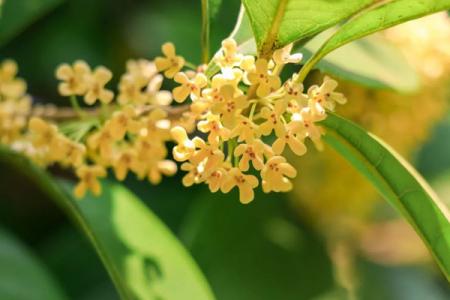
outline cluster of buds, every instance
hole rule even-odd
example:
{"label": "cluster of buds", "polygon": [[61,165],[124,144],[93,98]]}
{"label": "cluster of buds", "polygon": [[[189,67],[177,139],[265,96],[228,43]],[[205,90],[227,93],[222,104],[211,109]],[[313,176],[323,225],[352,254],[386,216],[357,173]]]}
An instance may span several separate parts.
{"label": "cluster of buds", "polygon": [[[182,163],[181,170],[186,171],[182,181],[185,186],[206,182],[212,192],[220,191],[227,193],[237,186],[241,203],[248,203],[254,199],[254,190],[260,183],[264,192],[285,192],[292,189],[291,179],[298,173],[284,155],[288,148],[298,156],[306,154],[305,140],[310,139],[318,149],[322,148],[321,137],[323,130],[317,123],[326,118],[326,110],[332,110],[337,103],[342,104],[347,100],[342,94],[335,92],[338,83],[326,76],[321,86],[313,85],[305,93],[295,74],[283,82],[281,76],[284,66],[289,63],[299,63],[302,58],[301,54],[291,54],[291,46],[276,50],[270,60],[241,54],[234,39],[226,39],[208,67],[189,68],[184,59],[177,55],[173,44],[167,43],[162,46],[163,55],[153,61],[135,60],[127,62],[127,71],[120,79],[117,95],[106,87],[113,74],[103,66],[93,69],[83,61],[60,65],[56,71],[56,77],[61,81],[58,90],[61,95],[69,98],[77,115],[76,119],[60,124],[35,116],[30,117],[27,130],[23,130],[30,110],[30,100],[25,95],[25,83],[15,78],[17,68],[10,62],[4,63],[0,71],[0,136],[7,141],[15,129],[20,137],[15,142],[22,145],[19,149],[41,165],[57,164],[74,169],[79,181],[75,188],[75,195],[82,198],[89,189],[95,195],[102,193],[98,178],[107,176],[107,168],[112,169],[118,180],[124,180],[129,172],[135,173],[139,179],[147,179],[154,184],[160,183],[163,175],[174,175],[178,165],[168,158],[167,142],[176,142],[172,155],[174,160]],[[172,91],[161,90],[164,77],[178,84]],[[8,101],[16,101],[14,113],[9,117],[4,117]],[[78,103],[81,97],[84,102],[84,109]],[[25,102],[19,110],[17,102]],[[172,105],[173,100],[183,105]]]}

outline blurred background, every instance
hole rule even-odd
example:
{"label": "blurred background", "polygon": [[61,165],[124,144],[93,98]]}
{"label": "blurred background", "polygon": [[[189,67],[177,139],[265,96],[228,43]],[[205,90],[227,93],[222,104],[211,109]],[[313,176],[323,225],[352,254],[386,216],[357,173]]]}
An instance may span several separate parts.
{"label": "blurred background", "polygon": [[[320,153],[314,152],[294,161],[300,174],[295,183],[296,189],[290,194],[259,194],[250,206],[239,205],[235,192],[227,195],[212,194],[203,187],[183,188],[179,177],[165,179],[161,185],[153,186],[129,176],[125,184],[153,210],[181,240],[196,260],[209,281],[218,299],[348,299],[349,295],[357,299],[430,300],[450,299],[450,288],[415,233],[352,167],[330,149]],[[6,0],[0,21],[0,59],[11,58],[19,63],[21,77],[27,80],[30,94],[36,102],[68,105],[57,94],[54,70],[58,64],[84,58],[90,65],[105,65],[113,71],[116,83],[129,58],[152,58],[160,53],[160,45],[167,41],[175,42],[179,53],[195,64],[200,62],[200,1],[188,0],[45,0]],[[383,138],[417,167],[430,182],[444,201],[450,202],[450,116],[448,112],[450,65],[450,22],[446,13],[399,26],[382,34],[403,53],[422,79],[422,90],[406,95],[371,89],[343,81],[341,89],[349,98],[349,103],[337,111]],[[92,247],[58,208],[15,171],[0,165],[0,230],[32,254],[50,273],[68,299],[119,299],[112,284]],[[239,0],[224,1],[212,28],[212,49],[218,49],[221,40],[232,31],[239,8]],[[312,83],[324,76],[316,72],[307,80]],[[6,244],[0,241],[0,255]]]}

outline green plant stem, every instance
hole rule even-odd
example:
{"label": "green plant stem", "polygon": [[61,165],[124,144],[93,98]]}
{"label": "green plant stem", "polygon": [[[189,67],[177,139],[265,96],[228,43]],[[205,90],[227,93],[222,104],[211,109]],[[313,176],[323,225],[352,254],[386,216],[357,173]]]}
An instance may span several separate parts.
{"label": "green plant stem", "polygon": [[252,106],[250,110],[249,117],[250,121],[252,120],[254,115],[257,104],[257,102],[255,102]]}
{"label": "green plant stem", "polygon": [[84,118],[85,116],[85,115],[79,104],[76,96],[75,95],[71,95],[70,98],[71,105],[74,110],[78,115],[80,118]]}
{"label": "green plant stem", "polygon": [[209,5],[208,0],[201,0],[202,16],[202,32],[201,39],[202,59],[202,63],[204,64],[208,64],[209,60],[210,36],[210,32],[209,11]]}

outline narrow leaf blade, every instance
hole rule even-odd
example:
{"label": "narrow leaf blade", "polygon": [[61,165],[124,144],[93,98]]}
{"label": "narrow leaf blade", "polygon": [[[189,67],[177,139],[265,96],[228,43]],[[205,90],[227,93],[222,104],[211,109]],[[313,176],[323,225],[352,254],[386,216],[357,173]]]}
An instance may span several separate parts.
{"label": "narrow leaf blade", "polygon": [[394,0],[366,12],[355,18],[342,26],[322,47],[310,60],[308,64],[312,65],[316,63],[322,58],[332,51],[350,42],[371,34],[391,27],[404,22],[444,10],[450,9],[450,0],[423,0],[419,1],[401,0]]}
{"label": "narrow leaf blade", "polygon": [[327,133],[324,138],[325,142],[342,155],[375,186],[382,196],[388,201],[407,219],[424,241],[444,274],[450,281],[450,214],[447,207],[441,202],[420,175],[407,162],[381,141],[358,126],[347,120],[334,114],[330,113],[327,119],[321,123],[327,128]]}

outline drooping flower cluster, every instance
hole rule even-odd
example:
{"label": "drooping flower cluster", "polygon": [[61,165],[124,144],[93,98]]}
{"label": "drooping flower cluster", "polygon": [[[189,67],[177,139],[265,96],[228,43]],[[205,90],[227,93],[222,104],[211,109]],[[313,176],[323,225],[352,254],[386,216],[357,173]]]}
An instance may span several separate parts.
{"label": "drooping flower cluster", "polygon": [[[175,127],[170,131],[177,145],[173,150],[174,159],[183,163],[180,168],[187,173],[182,181],[185,186],[206,182],[213,193],[219,190],[226,193],[235,187],[239,188],[240,200],[243,204],[253,200],[255,188],[261,183],[264,192],[285,192],[292,189],[291,178],[295,177],[297,172],[287,161],[283,155],[287,148],[299,156],[306,153],[305,140],[309,138],[313,141],[317,148],[322,149],[321,136],[324,130],[316,123],[326,119],[326,109],[333,109],[336,103],[343,104],[346,100],[342,94],[335,92],[338,82],[326,77],[322,86],[313,86],[304,94],[302,83],[296,83],[295,75],[283,83],[279,75],[286,63],[297,63],[302,59],[300,54],[290,54],[291,46],[274,51],[272,59],[268,60],[240,54],[235,41],[228,39],[223,41],[221,50],[214,56],[213,63],[220,67],[220,71],[209,78],[203,72],[180,72],[174,75],[174,80],[180,85],[173,90],[174,99],[178,102],[184,102],[190,99],[190,111],[185,113],[196,121],[198,131],[204,134],[204,139],[198,135],[191,139],[183,128]],[[257,171],[260,175],[260,179],[255,175]],[[250,172],[250,164],[254,170]]]}
{"label": "drooping flower cluster", "polygon": [[[97,195],[102,192],[98,178],[107,176],[107,169],[111,168],[118,180],[124,180],[129,172],[133,172],[141,179],[147,178],[153,184],[159,183],[164,175],[174,175],[177,169],[176,163],[168,158],[167,142],[174,141],[173,159],[182,163],[180,169],[186,172],[182,181],[185,186],[206,183],[211,191],[227,193],[237,187],[241,203],[253,201],[255,188],[261,185],[264,192],[285,192],[292,189],[291,180],[297,173],[284,156],[287,149],[300,156],[307,152],[305,142],[308,138],[321,150],[323,129],[316,123],[326,119],[326,110],[332,110],[337,103],[343,104],[346,100],[342,94],[335,92],[337,82],[327,77],[321,86],[311,86],[305,93],[301,83],[297,83],[295,75],[282,82],[281,73],[286,64],[300,62],[301,54],[291,54],[291,46],[276,50],[270,60],[241,54],[234,40],[227,38],[209,66],[200,66],[195,70],[187,68],[184,58],[177,55],[173,44],[167,43],[162,46],[163,55],[154,61],[134,60],[127,62],[127,71],[120,79],[117,96],[107,86],[113,74],[103,66],[92,69],[84,60],[62,65],[55,71],[60,83],[58,89],[62,96],[69,97],[76,115],[74,120],[55,124],[30,112],[29,99],[24,96],[25,84],[16,78],[16,65],[6,62],[0,70],[0,114],[4,114],[3,101],[28,101],[22,114],[17,114],[17,104],[12,117],[23,116],[16,129],[21,137],[14,142],[19,145],[15,147],[43,166],[57,164],[74,169],[79,181],[74,192],[77,197],[83,197],[88,190]],[[171,91],[160,90],[165,77],[178,85]],[[2,139],[8,139],[5,132],[7,118],[0,115]],[[83,99],[85,108],[81,108],[77,101]],[[28,116],[28,131],[23,131]],[[171,105],[173,100],[179,104]]]}

